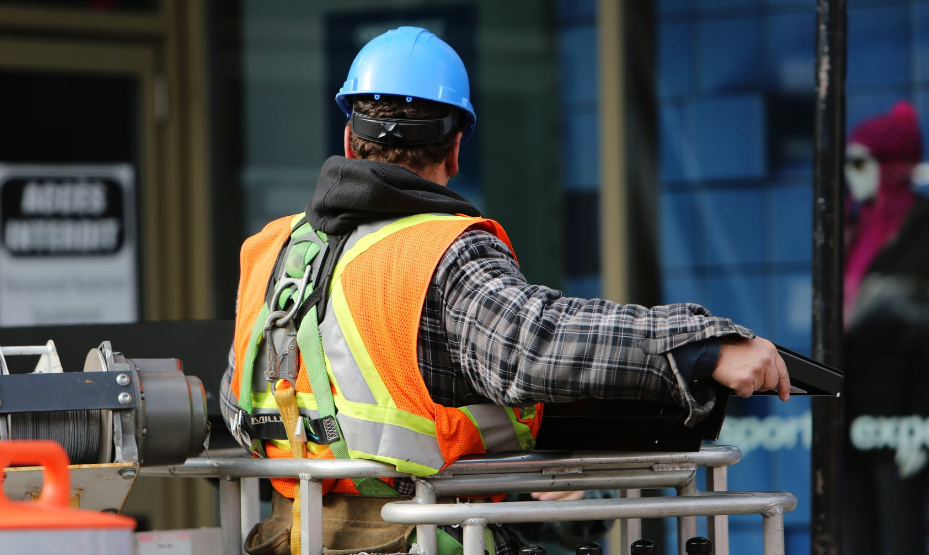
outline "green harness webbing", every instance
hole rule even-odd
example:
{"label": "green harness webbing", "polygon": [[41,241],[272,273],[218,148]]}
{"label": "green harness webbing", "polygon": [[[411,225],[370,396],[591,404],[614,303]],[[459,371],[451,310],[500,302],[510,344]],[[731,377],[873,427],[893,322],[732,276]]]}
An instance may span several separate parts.
{"label": "green harness webbing", "polygon": [[[319,412],[319,420],[335,427],[338,439],[327,445],[337,459],[350,459],[348,448],[340,431],[335,417],[337,412],[326,367],[321,335],[319,329],[318,302],[310,307],[308,311],[301,310],[303,303],[311,296],[316,283],[325,288],[331,276],[316,275],[310,279],[303,297],[299,302],[295,323],[297,327],[297,343]],[[291,235],[291,245],[286,256],[285,271],[290,278],[303,278],[306,272],[311,272],[314,259],[321,252],[321,247],[312,237],[328,242],[328,237],[313,230],[308,223],[300,221]],[[351,479],[360,494],[366,496],[399,496],[398,492],[386,482],[375,478]],[[280,303],[285,306],[293,293],[281,296]],[[324,437],[328,435],[321,430],[313,430],[318,435]],[[321,273],[325,263],[319,263],[317,275]],[[336,257],[339,253],[327,253]]]}

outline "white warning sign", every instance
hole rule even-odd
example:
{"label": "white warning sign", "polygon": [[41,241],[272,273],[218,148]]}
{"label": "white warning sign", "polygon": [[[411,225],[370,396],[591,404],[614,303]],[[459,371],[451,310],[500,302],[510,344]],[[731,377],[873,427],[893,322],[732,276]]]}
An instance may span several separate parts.
{"label": "white warning sign", "polygon": [[126,164],[106,165],[0,165],[0,327],[60,324],[132,322],[138,320],[138,275],[134,171]]}

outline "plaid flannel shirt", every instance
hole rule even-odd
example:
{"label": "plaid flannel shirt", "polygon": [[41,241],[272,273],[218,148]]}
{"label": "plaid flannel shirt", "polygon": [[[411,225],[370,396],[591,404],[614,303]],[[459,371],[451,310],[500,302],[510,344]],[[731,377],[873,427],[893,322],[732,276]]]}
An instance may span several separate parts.
{"label": "plaid flannel shirt", "polygon": [[[450,407],[490,401],[503,406],[524,406],[538,402],[564,402],[586,398],[649,400],[680,405],[689,411],[687,423],[696,423],[710,412],[714,401],[711,388],[691,389],[678,370],[671,350],[702,340],[734,334],[753,338],[752,332],[724,318],[713,317],[705,308],[694,304],[678,304],[648,308],[635,305],[620,305],[607,300],[570,298],[553,289],[527,283],[507,245],[487,232],[473,230],[460,235],[441,259],[426,294],[418,337],[418,357],[423,378],[434,402]],[[236,411],[236,400],[229,389],[234,366],[233,352],[221,388],[222,409],[228,423]],[[498,555],[517,553],[519,544],[497,529]],[[401,493],[412,493],[411,487],[400,482]]]}

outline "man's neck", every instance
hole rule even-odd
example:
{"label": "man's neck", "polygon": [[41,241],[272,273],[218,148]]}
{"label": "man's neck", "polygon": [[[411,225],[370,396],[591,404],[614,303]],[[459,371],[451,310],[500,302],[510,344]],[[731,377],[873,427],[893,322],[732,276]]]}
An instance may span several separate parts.
{"label": "man's neck", "polygon": [[415,168],[402,164],[398,164],[416,173],[425,179],[429,180],[442,186],[447,186],[450,178],[445,170],[445,164],[433,164],[420,168]]}

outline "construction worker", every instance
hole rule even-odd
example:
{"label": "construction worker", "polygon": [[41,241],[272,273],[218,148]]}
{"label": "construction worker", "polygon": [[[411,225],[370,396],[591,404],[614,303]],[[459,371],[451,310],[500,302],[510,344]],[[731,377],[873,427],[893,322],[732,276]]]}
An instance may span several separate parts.
{"label": "construction worker", "polygon": [[[234,348],[223,384],[225,416],[232,432],[255,456],[284,457],[360,458],[385,462],[413,475],[431,475],[464,455],[500,451],[531,451],[542,418],[542,403],[592,398],[649,400],[683,407],[692,426],[710,413],[715,397],[710,377],[746,398],[756,391],[774,390],[786,401],[790,389],[786,368],[771,342],[694,304],[647,307],[565,297],[558,291],[525,282],[504,229],[446,186],[459,170],[459,151],[476,128],[466,69],[452,48],[424,28],[401,27],[373,39],[358,53],[335,100],[349,119],[344,130],[344,156],[333,156],[324,163],[313,195],[303,213],[272,222],[243,245]],[[412,540],[409,527],[379,523],[382,504],[413,493],[411,480],[324,480],[324,539],[330,551],[404,552]],[[299,542],[298,525],[291,526],[292,499],[300,494],[293,480],[273,480],[272,516],[248,535],[249,553],[288,553]],[[497,555],[517,553],[519,544],[503,527],[489,526]],[[441,531],[440,546],[460,541],[460,529]],[[540,498],[576,498],[576,494],[546,494]]]}

